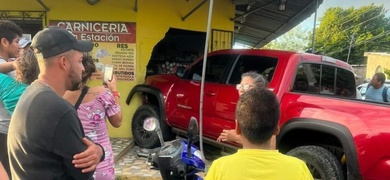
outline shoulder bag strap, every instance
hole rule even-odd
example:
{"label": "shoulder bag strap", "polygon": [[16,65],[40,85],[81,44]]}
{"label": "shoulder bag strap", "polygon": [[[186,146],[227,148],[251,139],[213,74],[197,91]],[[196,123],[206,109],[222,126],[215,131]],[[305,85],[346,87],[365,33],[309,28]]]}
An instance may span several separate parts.
{"label": "shoulder bag strap", "polygon": [[384,102],[388,102],[387,95],[388,87],[383,84],[383,86],[385,86],[382,93],[383,98]]}
{"label": "shoulder bag strap", "polygon": [[370,82],[367,84],[366,93],[369,88],[370,86],[371,88],[371,83]]}
{"label": "shoulder bag strap", "polygon": [[77,111],[83,99],[87,93],[89,88],[88,86],[84,86],[84,88],[83,88],[81,93],[74,107],[76,110]]}

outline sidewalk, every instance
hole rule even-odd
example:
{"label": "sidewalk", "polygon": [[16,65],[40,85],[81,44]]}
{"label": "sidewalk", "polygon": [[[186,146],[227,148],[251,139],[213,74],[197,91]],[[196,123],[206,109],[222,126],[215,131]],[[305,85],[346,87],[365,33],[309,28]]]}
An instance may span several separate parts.
{"label": "sidewalk", "polygon": [[136,153],[135,153],[138,147],[134,145],[133,139],[124,139],[112,138],[111,141],[114,153],[114,158],[116,163],[115,166],[116,179],[119,180],[160,180],[161,178],[159,171],[150,169],[146,162],[146,158],[138,157]]}
{"label": "sidewalk", "polygon": [[[116,179],[119,180],[160,180],[161,176],[158,170],[150,169],[146,162],[146,158],[142,157],[138,157],[136,153],[139,149],[139,147],[134,145],[133,139],[129,139],[111,138],[111,141],[113,149],[114,158],[116,163],[115,168]],[[216,149],[205,145],[205,153],[206,159],[212,160],[220,157],[220,152]],[[209,167],[211,164],[211,162],[206,162],[206,166]]]}

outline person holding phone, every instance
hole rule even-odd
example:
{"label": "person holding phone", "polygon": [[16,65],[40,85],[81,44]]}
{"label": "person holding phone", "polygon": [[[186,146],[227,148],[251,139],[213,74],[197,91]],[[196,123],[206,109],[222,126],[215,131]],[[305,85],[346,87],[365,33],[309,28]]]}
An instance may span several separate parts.
{"label": "person holding phone", "polygon": [[95,172],[94,177],[97,180],[114,180],[115,178],[113,153],[107,130],[106,117],[107,117],[111,125],[117,128],[121,126],[122,118],[121,108],[119,104],[119,98],[120,96],[116,88],[116,79],[113,73],[113,65],[106,66],[104,79],[107,86],[90,87],[86,86],[88,80],[96,70],[96,67],[91,57],[88,53],[84,53],[82,63],[85,69],[80,86],[80,90],[74,91],[67,91],[63,97],[73,105],[75,105],[80,119],[86,135],[96,143],[102,145],[105,151],[105,160],[98,165]]}

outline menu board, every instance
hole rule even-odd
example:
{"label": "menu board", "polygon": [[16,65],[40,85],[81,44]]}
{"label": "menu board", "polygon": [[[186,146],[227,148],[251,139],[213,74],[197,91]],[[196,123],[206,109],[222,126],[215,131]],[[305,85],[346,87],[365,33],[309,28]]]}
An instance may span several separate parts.
{"label": "menu board", "polygon": [[74,21],[52,20],[49,23],[50,26],[59,26],[71,31],[78,40],[88,40],[94,42],[94,47],[91,53],[97,69],[97,72],[93,74],[93,79],[103,80],[104,65],[109,64],[114,65],[114,73],[118,81],[135,81],[136,43],[136,24],[129,22],[106,22]]}

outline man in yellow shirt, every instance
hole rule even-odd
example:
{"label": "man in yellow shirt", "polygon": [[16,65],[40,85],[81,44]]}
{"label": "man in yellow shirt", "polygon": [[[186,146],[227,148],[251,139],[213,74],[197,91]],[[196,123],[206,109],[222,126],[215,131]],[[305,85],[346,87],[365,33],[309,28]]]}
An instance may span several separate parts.
{"label": "man in yellow shirt", "polygon": [[254,179],[291,180],[312,180],[313,178],[305,163],[297,158],[281,154],[276,150],[272,150],[271,141],[275,139],[270,138],[279,133],[279,129],[278,125],[280,116],[280,106],[274,93],[264,88],[253,88],[240,96],[236,110],[236,133],[238,134],[243,147],[236,153],[228,156],[222,157],[214,161],[209,170],[206,176],[205,180],[234,180],[239,179],[241,180]]}

